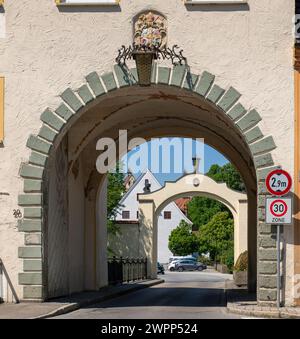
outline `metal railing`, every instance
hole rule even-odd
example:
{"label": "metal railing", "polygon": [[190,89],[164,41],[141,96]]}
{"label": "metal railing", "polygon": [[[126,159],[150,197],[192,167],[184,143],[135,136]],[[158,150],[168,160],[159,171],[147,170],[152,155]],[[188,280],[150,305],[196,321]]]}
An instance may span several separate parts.
{"label": "metal railing", "polygon": [[133,258],[118,258],[114,257],[109,259],[108,260],[108,280],[110,285],[119,284],[126,282],[133,282],[139,280],[143,280],[147,278],[147,259],[145,258],[131,259]]}

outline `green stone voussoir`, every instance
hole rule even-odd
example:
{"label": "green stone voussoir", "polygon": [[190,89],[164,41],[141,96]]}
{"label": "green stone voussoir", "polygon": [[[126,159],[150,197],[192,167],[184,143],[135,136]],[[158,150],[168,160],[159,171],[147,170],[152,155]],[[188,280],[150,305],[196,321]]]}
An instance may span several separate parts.
{"label": "green stone voussoir", "polygon": [[86,78],[87,81],[95,96],[97,97],[102,95],[105,94],[105,90],[103,86],[97,73],[95,72],[91,72]]}
{"label": "green stone voussoir", "polygon": [[42,218],[42,208],[40,207],[25,207],[24,210],[24,218],[27,219],[35,218],[40,219]]}
{"label": "green stone voussoir", "polygon": [[280,169],[280,166],[271,166],[273,167],[262,169],[258,169],[257,172],[257,180],[260,181],[266,180],[266,178],[269,173],[270,172],[276,169]]}
{"label": "green stone voussoir", "polygon": [[158,67],[158,83],[161,84],[166,84],[166,86],[169,82],[171,71],[171,69],[167,67]]}
{"label": "green stone voussoir", "polygon": [[276,146],[272,136],[270,136],[256,142],[256,143],[251,144],[250,149],[253,155],[257,155],[263,153],[269,152],[276,148]]}
{"label": "green stone voussoir", "polygon": [[210,92],[209,93],[207,97],[207,99],[213,103],[217,103],[224,93],[226,91],[217,85],[214,85]]}
{"label": "green stone voussoir", "polygon": [[44,169],[40,167],[35,167],[30,165],[24,164],[26,165],[23,165],[20,172],[20,176],[24,178],[38,179],[42,179],[43,177],[43,175]]}
{"label": "green stone voussoir", "polygon": [[30,163],[34,165],[45,167],[46,163],[48,159],[49,158],[45,155],[32,151],[30,156],[29,159],[29,163]]}
{"label": "green stone voussoir", "polygon": [[109,92],[117,89],[117,85],[115,80],[114,75],[112,72],[104,74],[102,77],[101,77],[106,88],[107,92]]}
{"label": "green stone voussoir", "polygon": [[[135,68],[131,68],[130,71],[130,77],[132,84],[132,85],[136,85],[138,82],[138,76],[137,69]],[[152,75],[153,77],[153,74]]]}
{"label": "green stone voussoir", "polygon": [[24,247],[19,247],[18,252],[18,257],[21,258],[28,258],[32,259],[37,258],[41,258],[42,254],[41,246],[35,246],[29,247],[31,246],[28,246]]}
{"label": "green stone voussoir", "polygon": [[69,88],[68,88],[61,94],[61,98],[71,107],[74,112],[78,112],[83,106],[82,102],[79,99],[73,91]]}
{"label": "green stone voussoir", "polygon": [[31,205],[29,206],[39,205],[39,207],[42,203],[42,195],[40,194],[22,194],[18,196],[18,204],[21,206]]}
{"label": "green stone voussoir", "polygon": [[261,155],[254,157],[254,163],[256,168],[258,168],[270,166],[274,165],[273,159],[271,154],[270,153],[266,153],[268,154]]}
{"label": "green stone voussoir", "polygon": [[49,143],[35,136],[31,135],[28,139],[27,143],[27,147],[33,150],[46,154],[48,154],[51,148],[52,144]]}
{"label": "green stone voussoir", "polygon": [[61,103],[55,111],[56,115],[57,114],[66,121],[67,121],[74,115],[72,111],[63,103]]}
{"label": "green stone voussoir", "polygon": [[41,232],[42,230],[42,221],[40,220],[28,220],[24,219],[18,221],[18,228],[19,232]]}
{"label": "green stone voussoir", "polygon": [[23,262],[23,268],[24,272],[33,271],[42,271],[42,260],[40,259],[24,259]]}
{"label": "green stone voussoir", "polygon": [[50,142],[51,144],[54,141],[57,135],[57,134],[54,130],[50,128],[46,125],[43,125],[40,130],[38,135],[42,138]]}
{"label": "green stone voussoir", "polygon": [[256,110],[252,110],[249,112],[239,120],[236,124],[239,127],[241,131],[243,131],[247,130],[256,125],[260,122],[262,118]]}
{"label": "green stone voussoir", "polygon": [[29,245],[41,245],[42,242],[41,233],[25,233],[25,245],[31,246]]}
{"label": "green stone voussoir", "polygon": [[85,104],[87,104],[93,100],[94,98],[87,85],[83,85],[78,89],[78,93],[81,98]]}
{"label": "green stone voussoir", "polygon": [[215,79],[215,76],[212,74],[205,71],[204,71],[201,77],[196,89],[195,88],[195,92],[204,97],[205,97],[213,84]]}
{"label": "green stone voussoir", "polygon": [[259,127],[257,126],[255,127],[244,134],[246,139],[247,143],[250,144],[262,138],[263,136],[263,135]]}
{"label": "green stone voussoir", "polygon": [[173,68],[172,76],[170,84],[172,86],[181,87],[182,84],[184,79],[184,76],[186,72],[186,66],[184,65],[178,65]]}
{"label": "green stone voussoir", "polygon": [[41,120],[46,124],[50,126],[55,130],[59,132],[62,128],[64,126],[65,122],[51,111],[48,109],[47,109],[42,113],[41,118]]}
{"label": "green stone voussoir", "polygon": [[42,272],[37,272],[31,273],[25,272],[27,273],[19,273],[19,284],[22,285],[41,285],[42,283]]}
{"label": "green stone voussoir", "polygon": [[123,67],[119,65],[114,65],[114,69],[117,80],[118,80],[119,86],[121,88],[132,85],[132,80],[130,72],[126,67],[126,66]]}
{"label": "green stone voussoir", "polygon": [[24,286],[23,289],[23,295],[24,299],[30,299],[34,300],[35,299],[42,300],[43,298],[43,287],[41,286]]}
{"label": "green stone voussoir", "polygon": [[238,103],[229,111],[228,111],[227,115],[234,121],[240,118],[246,114],[247,110],[239,103]]}
{"label": "green stone voussoir", "polygon": [[238,101],[241,96],[241,94],[236,90],[232,87],[230,87],[219,102],[218,105],[222,110],[226,112]]}
{"label": "green stone voussoir", "polygon": [[27,193],[37,193],[42,191],[42,181],[40,180],[24,179],[24,192]]}
{"label": "green stone voussoir", "polygon": [[184,88],[188,90],[194,91],[194,90],[199,78],[198,76],[189,72],[187,72],[185,80],[183,87]]}

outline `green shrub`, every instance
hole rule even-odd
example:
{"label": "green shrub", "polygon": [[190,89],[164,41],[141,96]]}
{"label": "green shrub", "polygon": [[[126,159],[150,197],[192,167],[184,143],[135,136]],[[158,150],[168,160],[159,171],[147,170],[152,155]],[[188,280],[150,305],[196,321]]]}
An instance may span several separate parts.
{"label": "green shrub", "polygon": [[231,247],[227,249],[222,256],[222,258],[221,262],[226,265],[230,273],[234,272],[233,271],[234,263],[234,251],[233,247]]}
{"label": "green shrub", "polygon": [[246,252],[241,253],[234,267],[234,270],[238,272],[245,271],[249,270],[248,269],[248,251],[244,251]]}
{"label": "green shrub", "polygon": [[205,265],[210,266],[214,263],[212,261],[209,257],[203,256],[199,256],[198,258],[198,262],[200,262]]}

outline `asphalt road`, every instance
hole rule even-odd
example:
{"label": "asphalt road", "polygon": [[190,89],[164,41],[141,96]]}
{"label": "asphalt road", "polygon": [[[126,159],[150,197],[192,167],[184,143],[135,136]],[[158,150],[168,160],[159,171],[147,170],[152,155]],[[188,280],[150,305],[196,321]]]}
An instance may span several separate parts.
{"label": "asphalt road", "polygon": [[57,318],[66,319],[238,319],[242,317],[226,313],[226,303],[224,290],[225,282],[230,276],[212,272],[167,272],[164,276],[165,283],[128,294],[57,317]]}

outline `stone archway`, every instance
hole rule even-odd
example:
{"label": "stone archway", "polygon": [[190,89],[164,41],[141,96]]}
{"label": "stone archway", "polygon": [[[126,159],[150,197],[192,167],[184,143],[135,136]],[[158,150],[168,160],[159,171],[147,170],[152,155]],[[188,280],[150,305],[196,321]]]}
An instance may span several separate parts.
{"label": "stone archway", "polygon": [[234,220],[234,254],[235,262],[240,254],[247,250],[247,237],[248,229],[247,224],[248,220],[247,215],[247,195],[233,190],[229,189],[225,183],[217,183],[209,177],[199,174],[192,174],[184,176],[175,182],[167,182],[164,187],[151,193],[138,195],[141,239],[146,240],[143,234],[152,234],[152,240],[147,239],[147,243],[142,246],[150,251],[145,253],[145,257],[149,258],[148,263],[148,270],[149,278],[157,278],[157,237],[158,231],[157,219],[163,209],[173,201],[181,197],[192,196],[204,196],[218,201],[225,205],[231,212]]}
{"label": "stone archway", "polygon": [[[225,90],[215,83],[215,77],[207,71],[198,76],[187,71],[185,67],[178,66],[172,69],[155,65],[151,88],[140,88],[137,84],[136,69],[126,72],[116,64],[113,71],[100,76],[95,72],[89,74],[84,84],[76,91],[67,88],[61,95],[62,101],[56,109],[46,109],[41,116],[42,125],[38,135],[29,137],[27,144],[31,151],[28,163],[22,164],[20,175],[24,181],[24,194],[19,195],[19,205],[24,208],[24,218],[19,224],[19,231],[25,233],[25,245],[19,248],[19,256],[24,262],[24,272],[19,273],[19,284],[24,286],[24,299],[44,300],[49,297],[48,289],[49,277],[49,258],[53,256],[46,245],[49,241],[47,234],[49,230],[49,213],[51,201],[60,197],[61,201],[66,201],[63,192],[68,190],[67,184],[61,186],[51,200],[49,196],[49,180],[55,180],[60,184],[71,172],[75,178],[79,168],[78,157],[88,145],[88,141],[109,131],[114,138],[119,138],[112,132],[121,127],[127,107],[137,107],[146,103],[145,97],[153,102],[163,103],[174,102],[183,108],[189,108],[191,114],[183,114],[170,118],[169,113],[149,114],[143,113],[140,118],[145,118],[146,123],[137,119],[129,126],[135,134],[141,133],[143,137],[148,138],[152,136],[177,135],[193,136],[196,132],[204,134],[211,144],[227,155],[230,159],[236,155],[234,163],[241,172],[249,177],[247,188],[249,207],[252,211],[250,224],[254,231],[248,241],[253,253],[252,259],[256,262],[257,226],[259,243],[258,262],[275,262],[274,249],[268,245],[272,240],[272,230],[261,222],[264,214],[264,201],[266,193],[264,182],[267,173],[274,165],[271,152],[276,147],[272,136],[264,136],[258,125],[261,119],[257,111],[245,109],[239,101],[241,96],[238,91],[231,87]],[[96,184],[102,178],[93,170],[87,176],[83,196],[85,208],[96,199],[97,193]],[[268,279],[258,279],[258,298],[262,301],[275,301],[276,295],[273,285],[268,285]],[[72,134],[82,135],[81,142],[74,146],[64,139],[74,126],[77,128]],[[59,234],[51,228],[54,233],[51,241],[58,245],[61,237],[67,238],[68,234]],[[260,277],[276,277],[260,265]],[[80,128],[75,123],[82,122],[85,118],[85,122],[94,121],[92,126]],[[68,291],[59,288],[60,281],[56,281],[57,285],[54,295],[64,294]],[[69,219],[58,215],[60,225],[69,225]],[[67,158],[64,154],[73,147],[73,157]],[[203,114],[203,118],[199,115],[199,123],[193,120],[197,114]],[[166,130],[161,121],[171,122]],[[231,141],[233,132],[236,136],[236,142]],[[107,129],[102,132],[101,127],[104,122]],[[65,207],[66,212],[70,209],[68,202]],[[257,210],[258,222],[253,216]],[[214,125],[209,121],[211,115],[214,120]],[[61,256],[57,255],[56,261],[60,260]],[[92,120],[97,115],[97,122]],[[55,168],[55,175],[50,171]],[[96,234],[92,229],[90,234]],[[96,280],[94,276],[89,281]],[[99,115],[99,106],[102,111]],[[112,115],[114,120],[109,120]],[[109,115],[103,117],[109,111]]]}

